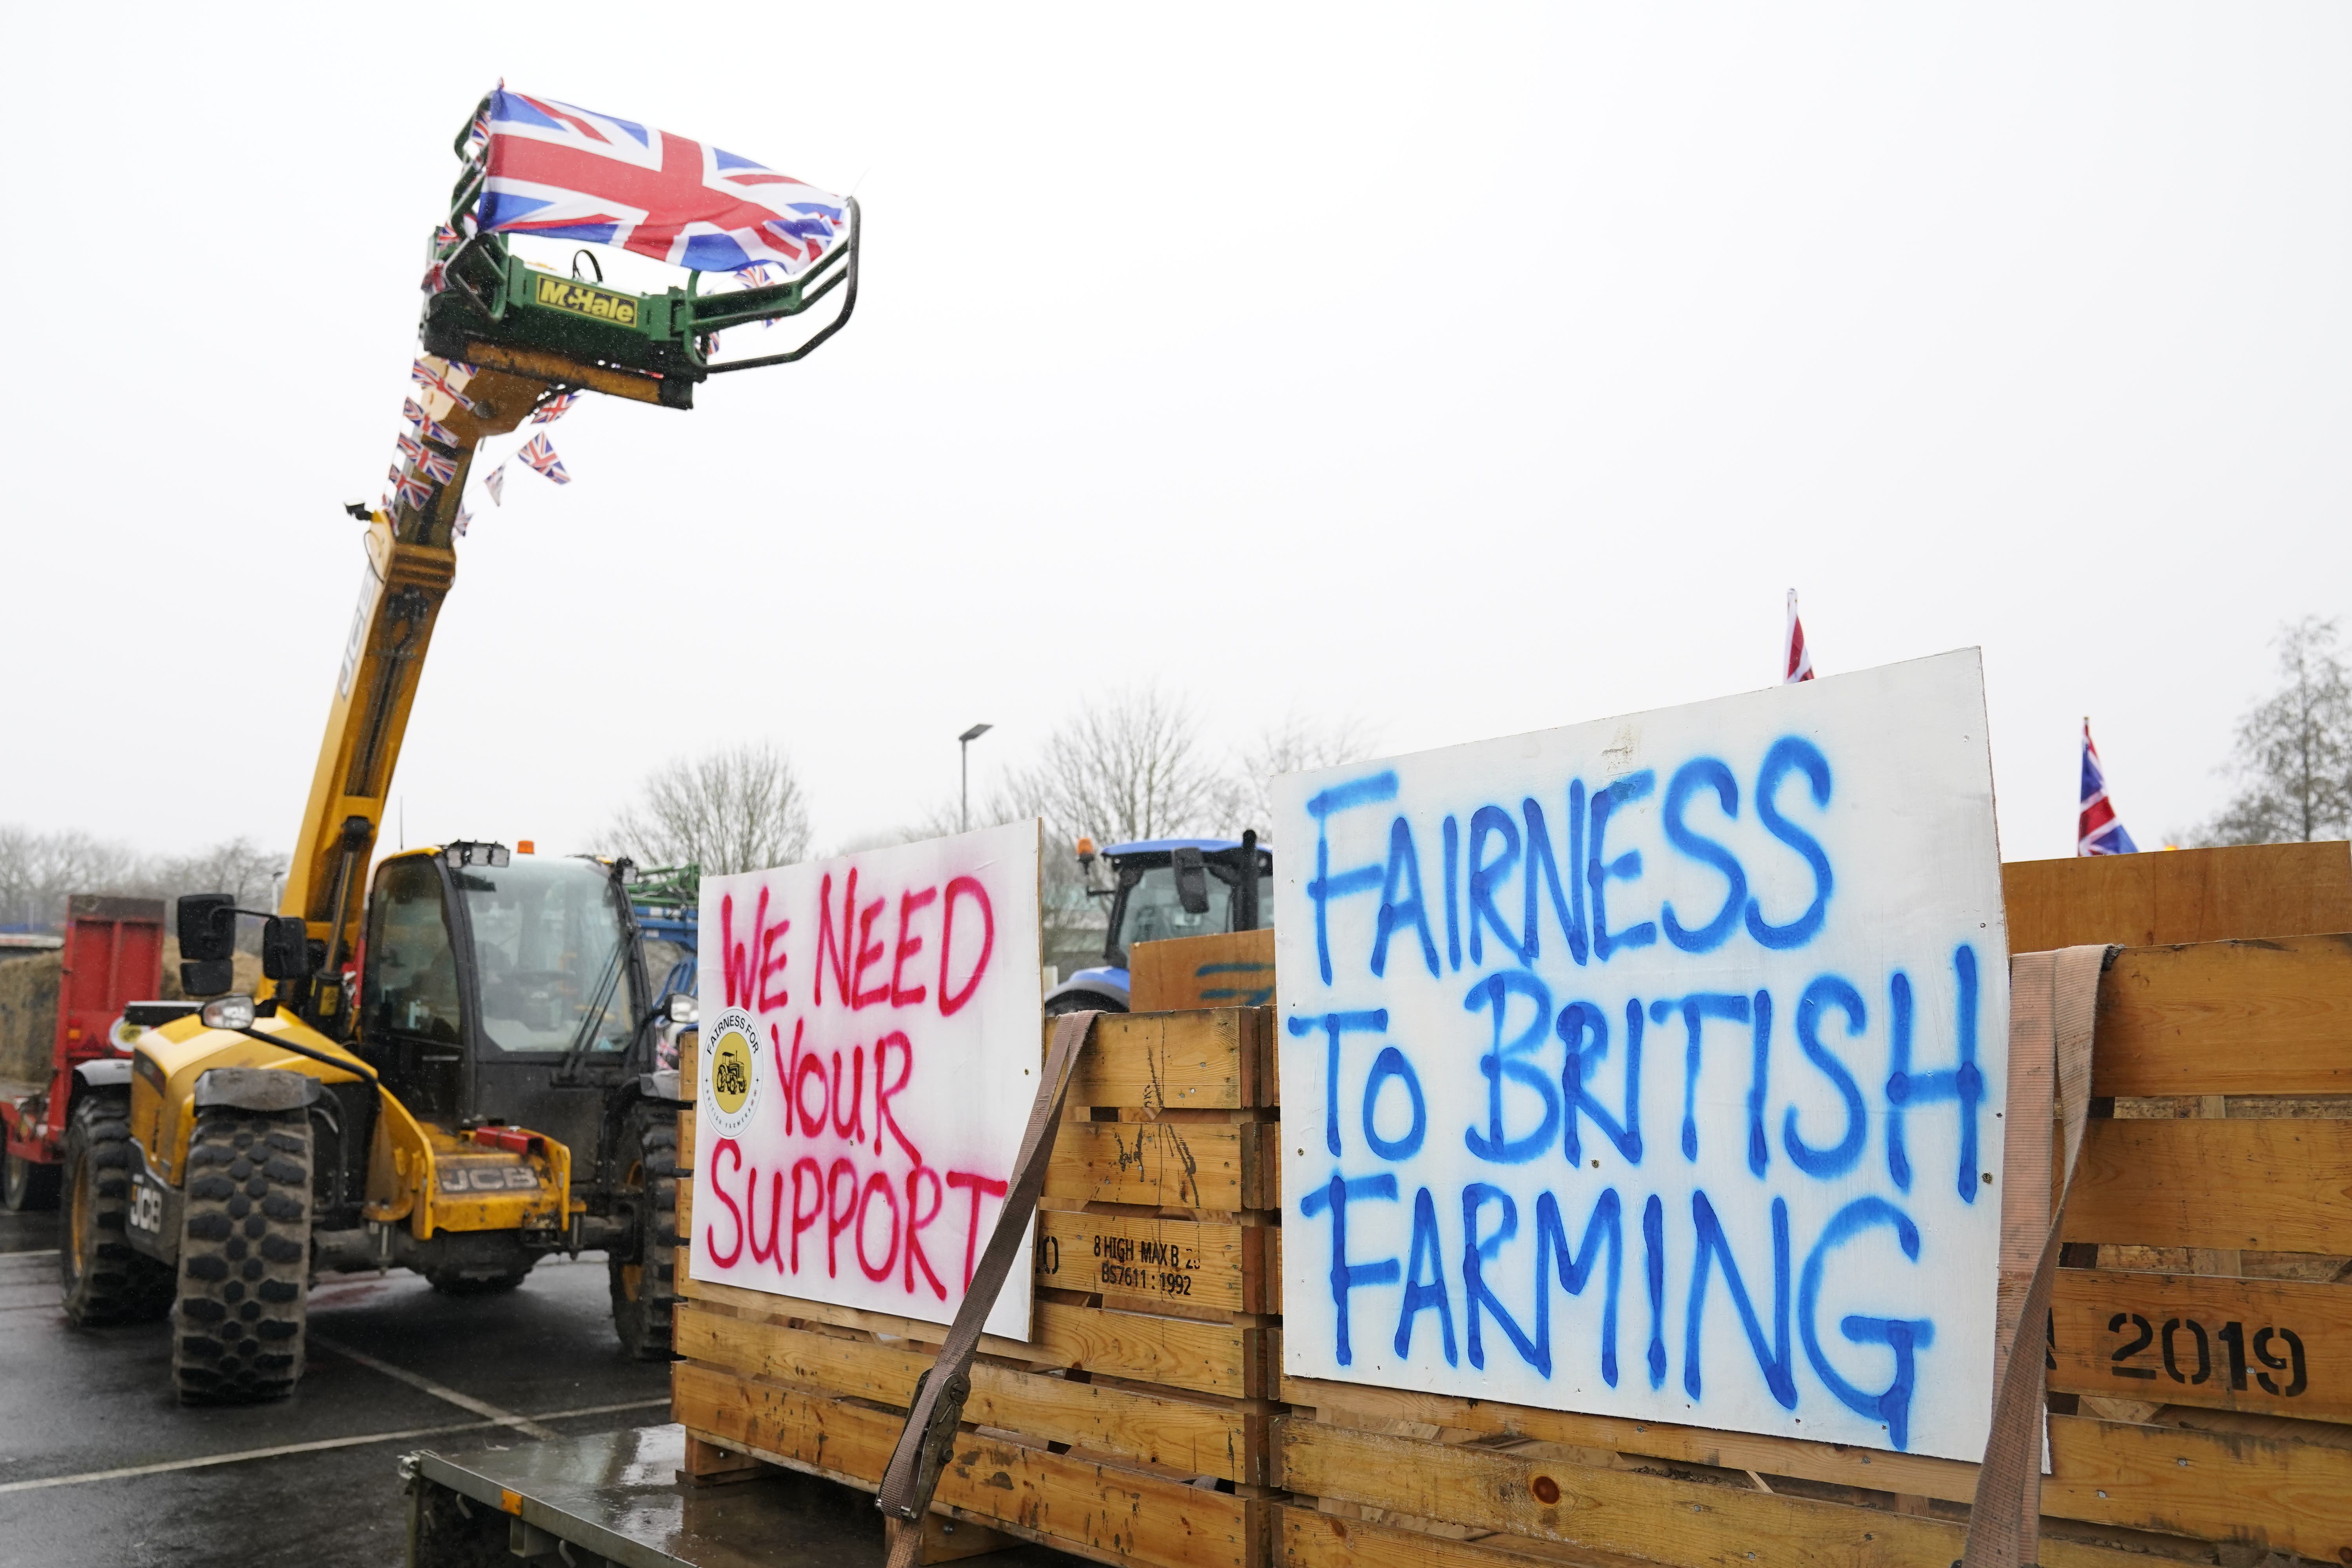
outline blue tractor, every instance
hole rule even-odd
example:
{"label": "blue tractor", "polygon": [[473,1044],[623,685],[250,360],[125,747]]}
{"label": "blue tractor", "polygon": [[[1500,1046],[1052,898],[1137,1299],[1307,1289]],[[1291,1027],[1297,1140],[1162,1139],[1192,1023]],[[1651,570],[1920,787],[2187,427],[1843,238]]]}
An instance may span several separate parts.
{"label": "blue tractor", "polygon": [[1091,1009],[1117,1012],[1129,1011],[1129,952],[1137,942],[1255,930],[1272,922],[1272,852],[1250,830],[1239,841],[1208,838],[1163,838],[1111,846],[1098,851],[1087,837],[1078,840],[1077,853],[1089,897],[1112,900],[1101,965],[1077,969],[1047,995],[1044,1011],[1049,1016]]}

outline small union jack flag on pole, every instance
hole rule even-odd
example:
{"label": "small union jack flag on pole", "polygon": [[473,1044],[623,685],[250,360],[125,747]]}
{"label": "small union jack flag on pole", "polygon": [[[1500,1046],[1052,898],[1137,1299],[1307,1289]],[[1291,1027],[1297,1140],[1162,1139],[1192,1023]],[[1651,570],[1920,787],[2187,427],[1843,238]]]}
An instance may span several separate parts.
{"label": "small union jack flag on pole", "polygon": [[2137,853],[2138,848],[2119,818],[2105,784],[2104,770],[2085,717],[2084,721],[2081,784],[2081,802],[2078,821],[2078,857]]}
{"label": "small union jack flag on pole", "polygon": [[426,439],[439,443],[444,446],[454,447],[459,444],[457,436],[446,426],[427,416],[422,419],[418,426],[419,434]]}
{"label": "small union jack flag on pole", "polygon": [[417,467],[425,477],[438,483],[446,484],[456,479],[457,473],[457,464],[453,457],[426,447],[418,460]]}
{"label": "small union jack flag on pole", "polygon": [[433,497],[432,487],[421,478],[414,475],[404,475],[399,478],[395,489],[396,499],[421,514],[430,507]]}
{"label": "small union jack flag on pole", "polygon": [[558,395],[536,409],[530,417],[530,422],[536,424],[549,424],[559,418],[578,401],[579,393],[567,391]]}
{"label": "small union jack flag on pole", "polygon": [[413,396],[404,400],[403,416],[404,420],[413,426],[420,426],[426,422],[428,417],[422,407]]}
{"label": "small union jack flag on pole", "polygon": [[502,494],[507,465],[503,461],[485,477],[484,484],[495,505],[502,506]]}
{"label": "small union jack flag on pole", "polygon": [[396,437],[396,444],[404,466],[414,466],[424,454],[425,447],[415,436],[404,433]]}
{"label": "small union jack flag on pole", "polygon": [[1792,588],[1787,594],[1787,625],[1783,664],[1784,668],[1783,683],[1794,683],[1814,679],[1815,674],[1799,614],[1797,591]]}
{"label": "small union jack flag on pole", "polygon": [[570,482],[570,478],[546,435],[541,434],[534,437],[515,454],[530,467],[555,483],[565,484]]}

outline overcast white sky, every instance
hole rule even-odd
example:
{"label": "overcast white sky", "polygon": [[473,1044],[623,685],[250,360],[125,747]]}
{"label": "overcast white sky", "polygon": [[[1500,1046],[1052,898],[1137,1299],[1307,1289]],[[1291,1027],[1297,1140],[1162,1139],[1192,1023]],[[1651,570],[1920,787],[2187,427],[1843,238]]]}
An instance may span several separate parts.
{"label": "overcast white sky", "polygon": [[380,490],[413,352],[422,247],[456,172],[448,141],[492,80],[662,125],[861,197],[869,228],[858,319],[808,363],[713,382],[690,415],[592,399],[552,432],[576,482],[560,490],[520,470],[465,543],[396,781],[409,843],[467,835],[580,848],[652,763],[736,737],[784,742],[810,784],[821,845],[908,819],[954,790],[958,731],[984,719],[974,794],[1091,691],[1139,680],[1193,696],[1220,747],[1290,709],[1356,712],[1403,752],[1767,685],[1792,584],[1825,674],[1976,644],[1986,654],[2004,855],[2071,853],[2078,719],[2092,714],[2124,818],[2145,845],[2213,811],[2231,721],[2271,681],[2269,637],[2282,618],[2351,610],[2352,8],[2333,5],[654,8],[564,6],[42,7],[16,15],[0,79],[19,155],[7,161],[10,469],[0,555],[0,819],[184,849],[236,834],[291,844],[362,562],[340,500]]}

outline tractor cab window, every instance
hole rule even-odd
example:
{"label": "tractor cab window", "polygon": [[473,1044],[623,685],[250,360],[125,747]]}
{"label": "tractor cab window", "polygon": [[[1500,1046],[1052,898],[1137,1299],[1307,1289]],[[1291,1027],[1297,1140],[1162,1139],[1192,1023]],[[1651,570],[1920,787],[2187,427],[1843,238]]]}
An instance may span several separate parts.
{"label": "tractor cab window", "polygon": [[626,1049],[636,1011],[616,888],[605,868],[590,860],[517,857],[505,868],[467,868],[452,873],[464,899],[472,931],[485,1045],[501,1053],[618,1052]]}
{"label": "tractor cab window", "polygon": [[360,1014],[370,1033],[454,1045],[462,1039],[457,965],[436,865],[421,858],[386,863],[379,876],[372,906]]}
{"label": "tractor cab window", "polygon": [[[1232,869],[1213,863],[1205,868],[1206,911],[1196,914],[1184,910],[1172,865],[1141,868],[1127,890],[1120,912],[1120,925],[1106,955],[1123,963],[1136,943],[1176,938],[1224,933],[1234,929]],[[1268,927],[1272,924],[1274,887],[1271,875],[1259,876],[1258,924]]]}

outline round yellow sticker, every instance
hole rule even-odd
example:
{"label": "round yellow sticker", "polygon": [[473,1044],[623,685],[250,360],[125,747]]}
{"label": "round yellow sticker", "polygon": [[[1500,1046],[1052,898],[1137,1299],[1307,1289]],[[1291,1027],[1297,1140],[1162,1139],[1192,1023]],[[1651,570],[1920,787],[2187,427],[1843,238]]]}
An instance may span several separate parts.
{"label": "round yellow sticker", "polygon": [[751,1092],[753,1044],[742,1030],[730,1027],[719,1035],[709,1060],[709,1081],[713,1099],[720,1110],[730,1118],[741,1111]]}

